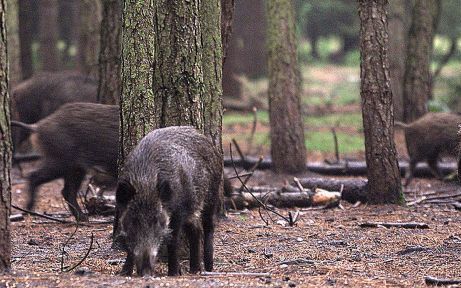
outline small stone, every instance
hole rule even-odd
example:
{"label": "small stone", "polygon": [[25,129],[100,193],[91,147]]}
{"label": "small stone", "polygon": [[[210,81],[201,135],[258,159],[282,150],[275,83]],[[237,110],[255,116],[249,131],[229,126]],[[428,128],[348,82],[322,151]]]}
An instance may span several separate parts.
{"label": "small stone", "polygon": [[256,250],[251,248],[249,248],[248,251],[248,253],[256,253]]}
{"label": "small stone", "polygon": [[36,241],[38,240],[33,239],[29,239],[27,243],[29,245],[37,246],[40,244]]}
{"label": "small stone", "polygon": [[296,287],[296,284],[293,282],[289,282],[288,285],[290,287]]}
{"label": "small stone", "polygon": [[280,268],[286,268],[289,266],[287,264],[284,264],[280,265]]}
{"label": "small stone", "polygon": [[299,242],[303,242],[305,240],[303,238],[299,237],[295,239],[297,240],[295,241]]}
{"label": "small stone", "polygon": [[284,278],[283,276],[283,281],[289,281],[290,279],[290,277],[289,276],[285,276]]}

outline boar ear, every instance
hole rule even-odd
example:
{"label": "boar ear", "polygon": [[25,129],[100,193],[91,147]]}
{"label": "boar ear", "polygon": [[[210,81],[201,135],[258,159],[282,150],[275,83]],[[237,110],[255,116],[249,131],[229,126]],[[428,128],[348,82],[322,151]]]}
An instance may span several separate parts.
{"label": "boar ear", "polygon": [[125,205],[132,200],[136,192],[135,188],[127,181],[125,180],[119,180],[117,187],[116,194],[116,200],[117,204],[121,204]]}

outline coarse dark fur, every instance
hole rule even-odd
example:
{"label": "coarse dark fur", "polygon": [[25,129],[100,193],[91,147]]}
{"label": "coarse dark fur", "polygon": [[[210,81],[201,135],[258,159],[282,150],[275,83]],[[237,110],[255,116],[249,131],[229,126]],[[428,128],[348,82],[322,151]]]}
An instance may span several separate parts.
{"label": "coarse dark fur", "polygon": [[440,179],[444,178],[438,169],[437,162],[440,155],[444,155],[458,157],[459,146],[459,140],[457,134],[458,126],[461,122],[461,115],[450,113],[428,113],[411,123],[406,124],[396,121],[395,126],[404,129],[408,153],[410,157],[410,164],[407,172],[405,185],[407,185],[413,180],[413,172],[418,162],[423,161],[427,162],[433,174]]}
{"label": "coarse dark fur", "polygon": [[121,242],[123,247],[127,252],[127,258],[121,273],[130,276],[135,266],[138,275],[153,275],[154,266],[161,243],[166,240],[168,253],[168,275],[180,275],[178,255],[179,236],[183,228],[189,241],[190,249],[190,272],[195,273],[200,271],[201,239],[203,233],[203,257],[205,270],[211,271],[213,267],[213,240],[215,215],[220,204],[220,191],[222,183],[222,161],[219,153],[208,139],[191,126],[175,126],[152,131],[142,139],[126,160],[116,193],[117,207],[117,214],[114,224],[114,241]]}
{"label": "coarse dark fur", "polygon": [[70,103],[62,106],[54,113],[34,124],[28,124],[12,122],[13,125],[22,127],[32,133],[31,140],[42,156],[40,167],[29,175],[27,177],[29,185],[28,189],[29,195],[28,209],[32,209],[35,203],[36,193],[40,185],[59,178],[64,178],[64,186],[62,193],[76,219],[82,221],[88,219],[82,212],[77,202],[77,193],[86,173],[91,169],[105,172],[115,178],[117,177],[117,166],[119,131],[119,106],[90,103]]}
{"label": "coarse dark fur", "polygon": [[[12,91],[11,101],[12,105],[12,120],[30,124],[35,123],[51,114],[64,104],[74,102],[97,102],[97,92],[98,84],[96,80],[78,72],[72,71],[62,71],[60,72],[43,72],[34,76],[33,77],[18,84]],[[21,129],[12,128],[12,133],[13,149],[16,150],[18,145],[27,138],[28,134]]]}

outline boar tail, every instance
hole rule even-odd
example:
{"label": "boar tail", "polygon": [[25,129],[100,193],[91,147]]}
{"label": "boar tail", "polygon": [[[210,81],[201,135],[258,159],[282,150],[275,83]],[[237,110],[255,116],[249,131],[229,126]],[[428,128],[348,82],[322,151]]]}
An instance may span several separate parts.
{"label": "boar tail", "polygon": [[20,127],[30,132],[35,132],[36,130],[36,125],[34,124],[27,124],[22,122],[16,121],[12,120],[14,121],[11,121],[11,125],[13,126]]}
{"label": "boar tail", "polygon": [[394,121],[394,126],[400,128],[405,129],[410,127],[410,125],[399,121]]}

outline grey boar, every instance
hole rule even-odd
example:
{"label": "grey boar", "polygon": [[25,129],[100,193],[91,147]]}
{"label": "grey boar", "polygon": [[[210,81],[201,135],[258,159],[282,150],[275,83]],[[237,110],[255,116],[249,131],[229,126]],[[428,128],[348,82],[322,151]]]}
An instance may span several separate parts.
{"label": "grey boar", "polygon": [[[64,71],[62,72],[42,72],[16,86],[12,91],[12,120],[18,121],[29,124],[35,123],[51,114],[64,104],[74,102],[97,102],[97,92],[98,84],[96,80],[77,72],[71,71]],[[19,144],[26,139],[28,135],[26,132],[20,129],[13,128],[12,132],[13,148],[15,152]]]}
{"label": "grey boar", "polygon": [[449,113],[428,113],[411,123],[407,124],[396,121],[395,126],[404,129],[407,148],[410,159],[409,169],[407,171],[405,187],[413,180],[413,172],[418,162],[427,161],[428,165],[435,177],[442,179],[442,175],[438,169],[437,162],[440,155],[444,155],[458,157],[458,146],[459,142],[457,134],[458,128],[458,124],[461,123],[461,115]]}
{"label": "grey boar", "polygon": [[39,168],[27,176],[29,200],[27,208],[32,209],[35,203],[37,189],[43,184],[59,178],[64,178],[64,186],[62,193],[69,206],[70,210],[77,220],[82,221],[87,220],[87,216],[83,214],[77,202],[77,194],[86,173],[91,169],[104,172],[116,178],[117,174],[117,166],[119,131],[119,106],[90,103],[70,103],[62,106],[54,113],[34,124],[28,124],[12,121],[12,125],[21,127],[32,133],[31,140],[42,156]]}
{"label": "grey boar", "polygon": [[179,275],[180,271],[178,259],[179,236],[183,230],[190,245],[190,272],[195,273],[201,270],[201,245],[203,232],[203,257],[205,269],[210,272],[213,268],[213,238],[215,222],[215,215],[220,204],[223,172],[221,156],[208,139],[191,126],[177,126],[154,130],[143,138],[126,159],[116,192],[117,211],[114,223],[114,241],[118,241],[127,253],[126,261],[121,271],[122,275],[131,275],[135,266],[138,276],[152,275],[161,243],[166,241],[168,253],[168,275]]}

